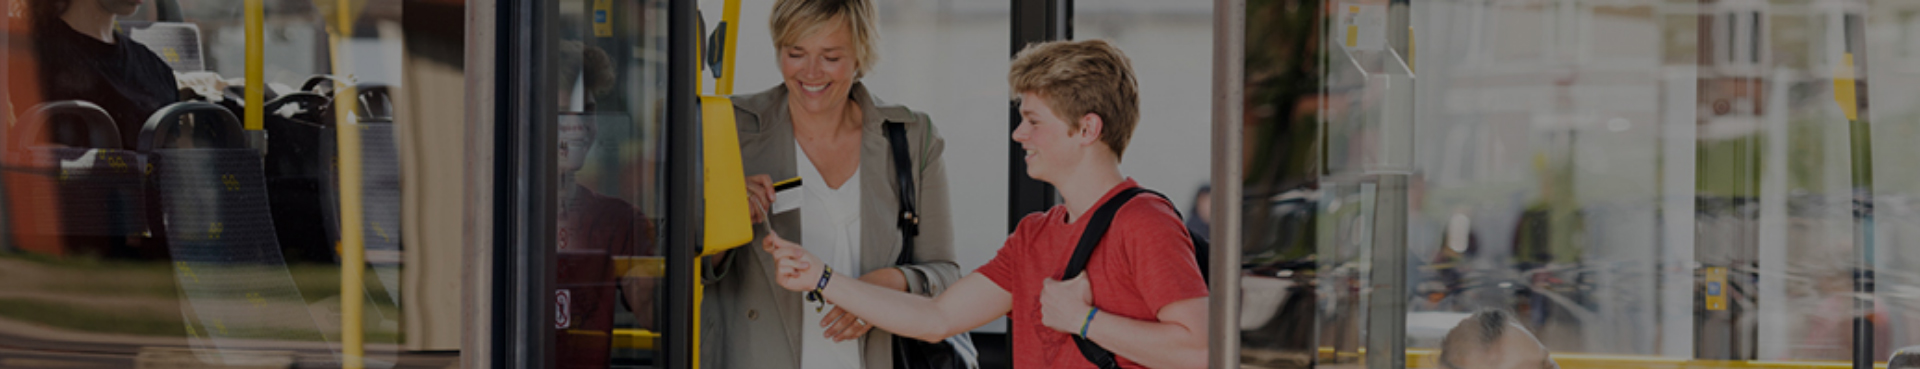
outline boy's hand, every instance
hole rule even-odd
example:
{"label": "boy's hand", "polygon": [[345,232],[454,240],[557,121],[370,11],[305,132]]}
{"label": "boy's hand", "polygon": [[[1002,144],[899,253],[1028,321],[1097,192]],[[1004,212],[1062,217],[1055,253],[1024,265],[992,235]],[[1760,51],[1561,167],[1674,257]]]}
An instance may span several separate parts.
{"label": "boy's hand", "polygon": [[1091,309],[1091,295],[1086,273],[1079,276],[1064,282],[1050,278],[1043,282],[1043,288],[1040,298],[1044,325],[1055,330],[1078,335]]}
{"label": "boy's hand", "polygon": [[775,276],[778,284],[785,289],[798,292],[812,291],[816,288],[822,273],[824,264],[816,257],[805,250],[802,246],[783,239],[775,235],[769,235],[763,239],[763,250],[771,254],[777,263]]}

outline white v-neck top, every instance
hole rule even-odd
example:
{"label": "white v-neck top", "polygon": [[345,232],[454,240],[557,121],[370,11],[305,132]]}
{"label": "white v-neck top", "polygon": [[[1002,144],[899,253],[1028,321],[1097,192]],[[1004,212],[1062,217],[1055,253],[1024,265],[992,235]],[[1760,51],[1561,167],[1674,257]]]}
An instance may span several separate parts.
{"label": "white v-neck top", "polygon": [[[796,142],[795,148],[798,170],[804,184],[800,193],[803,197],[800,208],[802,235],[801,245],[834,269],[833,279],[860,277],[857,261],[859,257],[861,188],[859,178],[859,167],[839,189],[829,188],[823,176]],[[824,336],[826,328],[818,323],[834,308],[831,304],[816,312],[818,303],[803,302],[801,369],[860,368],[862,363],[860,340],[856,339],[836,343]]]}

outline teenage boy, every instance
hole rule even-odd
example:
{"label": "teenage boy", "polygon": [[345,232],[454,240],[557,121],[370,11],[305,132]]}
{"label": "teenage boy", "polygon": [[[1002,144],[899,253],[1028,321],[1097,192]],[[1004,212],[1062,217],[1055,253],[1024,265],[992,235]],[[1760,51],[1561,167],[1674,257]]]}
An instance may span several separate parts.
{"label": "teenage boy", "polygon": [[1138,118],[1137,86],[1127,57],[1106,41],[1051,42],[1030,46],[1014,59],[1008,80],[1019,99],[1022,121],[1011,137],[1026,149],[1027,175],[1059,188],[1064,204],[1024,217],[995,258],[932,299],[866,284],[856,278],[835,278],[822,262],[799,245],[776,237],[767,237],[762,246],[778,260],[777,281],[788,290],[816,292],[874,326],[897,334],[932,342],[979,327],[1001,316],[1011,316],[1015,368],[1092,368],[1071,337],[1079,335],[1115,354],[1122,368],[1195,368],[1207,365],[1207,288],[1195,259],[1192,244],[1174,205],[1159,196],[1137,196],[1118,209],[1106,235],[1093,251],[1084,272],[1071,280],[1059,281],[1088,221],[1086,216],[1112,196],[1139,184],[1121,174],[1118,166]]}

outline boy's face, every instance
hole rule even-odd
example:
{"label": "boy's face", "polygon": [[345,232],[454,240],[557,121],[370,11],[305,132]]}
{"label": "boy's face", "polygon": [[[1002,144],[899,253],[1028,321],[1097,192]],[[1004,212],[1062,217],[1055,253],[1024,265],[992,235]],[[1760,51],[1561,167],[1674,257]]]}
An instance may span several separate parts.
{"label": "boy's face", "polygon": [[1044,97],[1034,92],[1020,92],[1020,105],[1021,123],[1012,133],[1011,138],[1021,144],[1026,154],[1024,158],[1028,176],[1038,180],[1054,184],[1056,175],[1063,175],[1084,157],[1083,149],[1091,141],[1090,136],[1075,129],[1051,108],[1051,103]]}

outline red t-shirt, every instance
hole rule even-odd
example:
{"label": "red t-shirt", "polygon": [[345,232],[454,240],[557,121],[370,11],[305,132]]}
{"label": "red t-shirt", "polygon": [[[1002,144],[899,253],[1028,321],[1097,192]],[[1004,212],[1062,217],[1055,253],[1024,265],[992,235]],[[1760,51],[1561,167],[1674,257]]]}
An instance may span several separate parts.
{"label": "red t-shirt", "polygon": [[[1157,196],[1143,194],[1135,197],[1117,212],[1109,229],[1089,258],[1084,274],[1088,277],[1094,306],[1100,308],[1100,313],[1149,322],[1158,322],[1157,314],[1166,304],[1209,295],[1207,287],[1195,261],[1192,242],[1173,204]],[[1013,296],[1010,318],[1014,327],[1012,354],[1015,368],[1094,368],[1078,351],[1069,334],[1049,328],[1042,324],[1040,297],[1044,280],[1061,278],[1090,216],[1081,216],[1066,224],[1067,212],[1064,206],[1056,206],[1046,212],[1031,214],[1023,219],[995,257],[977,270]],[[1129,179],[1104,194],[1099,203],[1103,204],[1122,190],[1138,186],[1134,180]],[[1122,367],[1139,368],[1143,366],[1121,356],[1118,360]]]}

